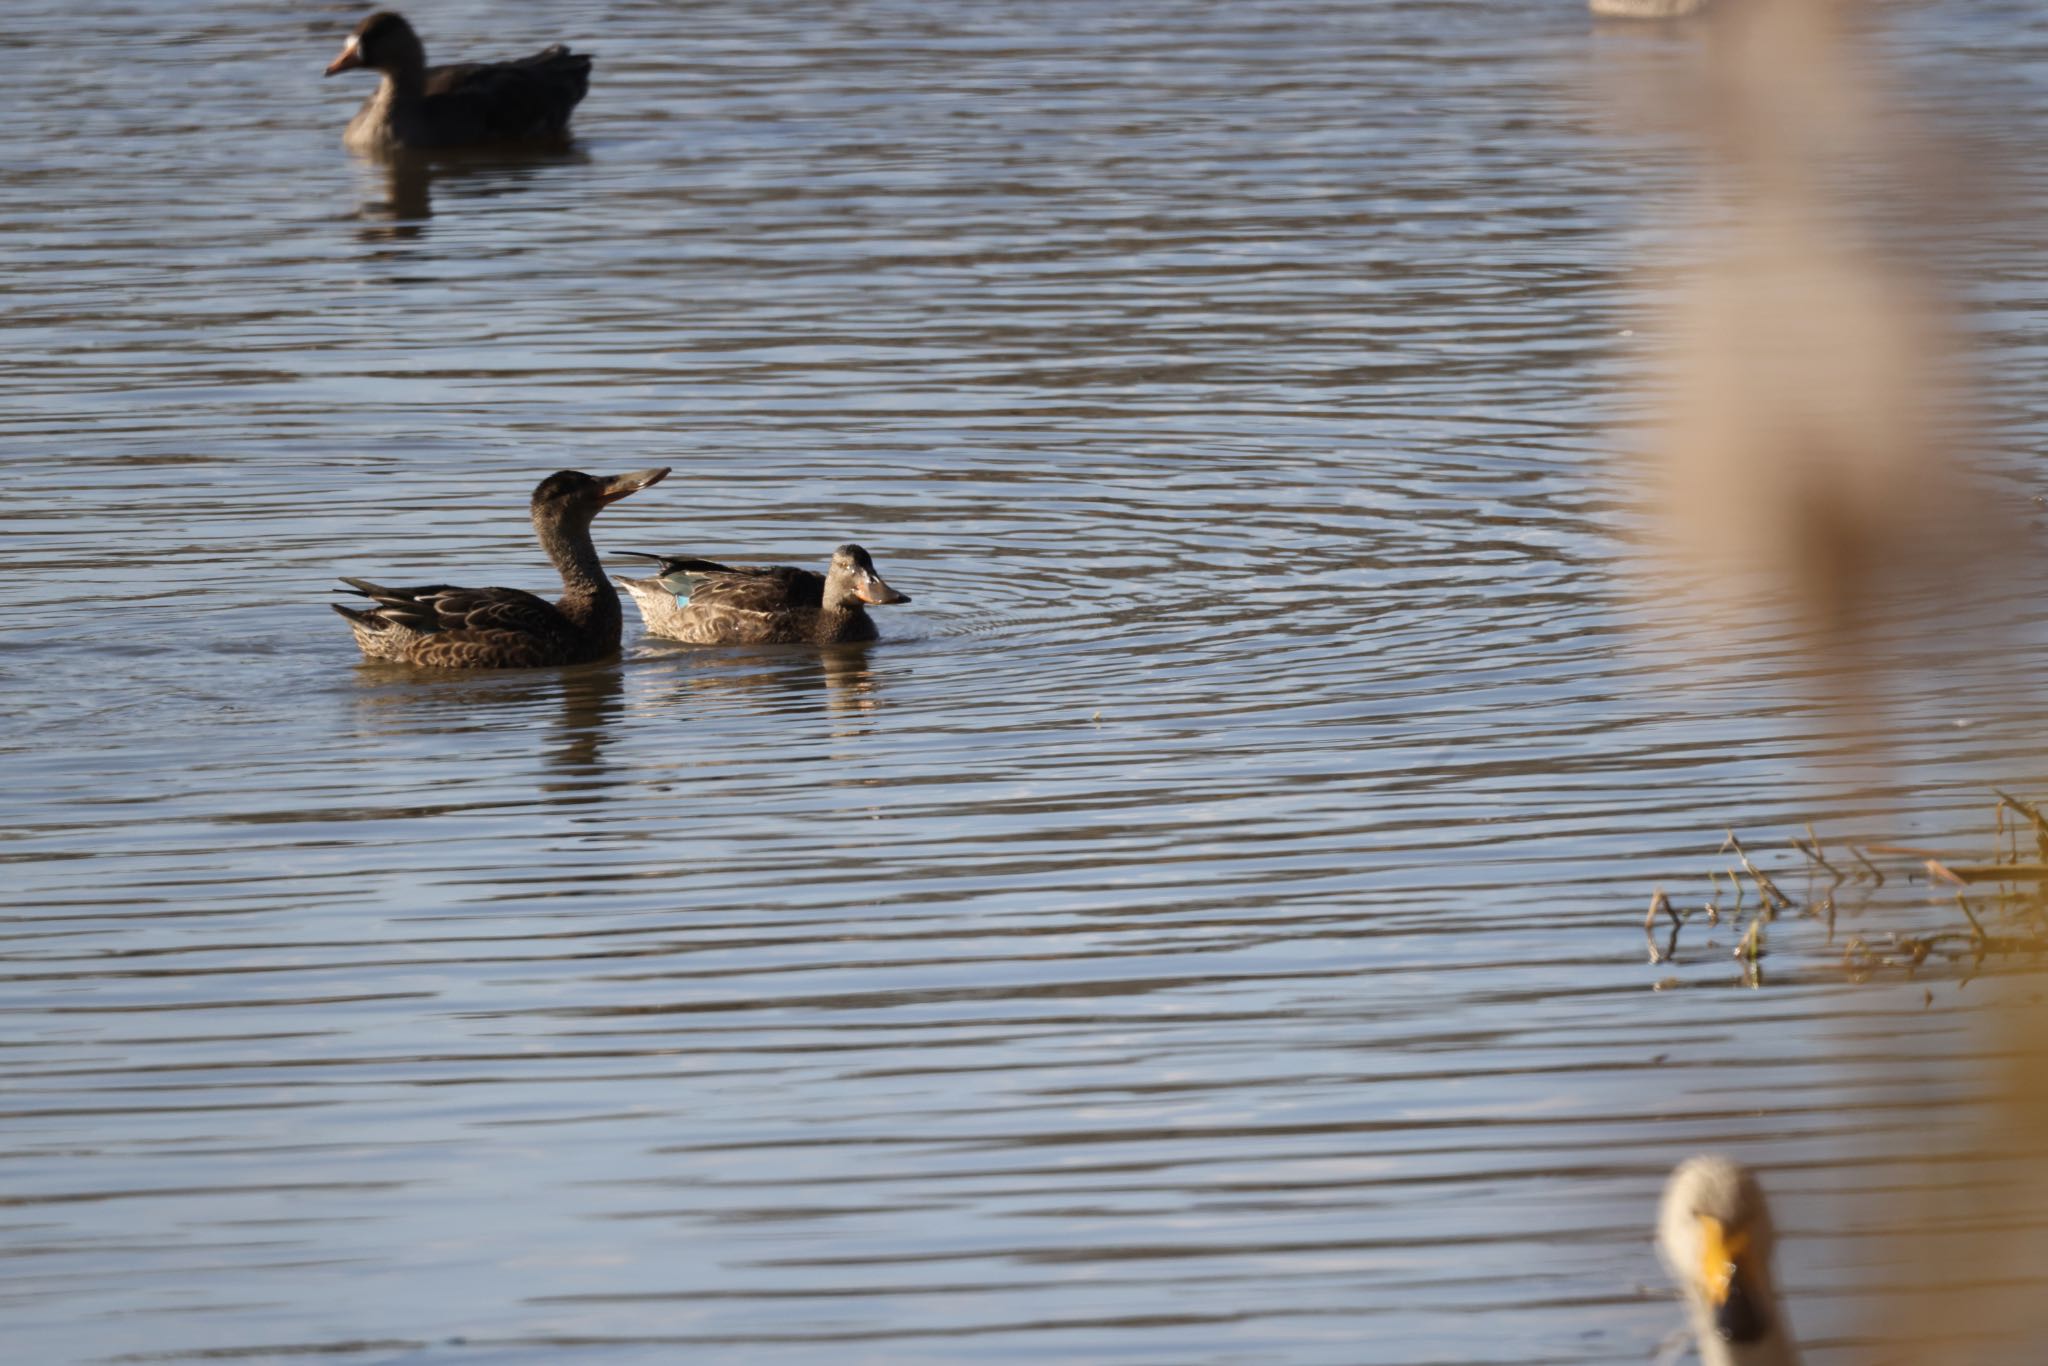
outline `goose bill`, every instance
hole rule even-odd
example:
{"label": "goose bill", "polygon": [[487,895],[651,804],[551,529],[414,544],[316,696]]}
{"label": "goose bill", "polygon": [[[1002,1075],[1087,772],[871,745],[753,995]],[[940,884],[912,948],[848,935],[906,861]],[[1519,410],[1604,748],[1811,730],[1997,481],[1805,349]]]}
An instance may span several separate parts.
{"label": "goose bill", "polygon": [[345,43],[340,53],[325,69],[324,75],[329,76],[362,66],[359,39],[352,35]]}

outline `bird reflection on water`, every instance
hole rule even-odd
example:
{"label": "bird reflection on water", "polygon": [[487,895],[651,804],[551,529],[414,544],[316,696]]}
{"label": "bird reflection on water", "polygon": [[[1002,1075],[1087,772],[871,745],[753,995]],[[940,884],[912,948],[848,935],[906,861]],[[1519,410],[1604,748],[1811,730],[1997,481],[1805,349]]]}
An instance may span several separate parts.
{"label": "bird reflection on water", "polygon": [[[676,665],[673,675],[644,700],[648,706],[667,710],[671,718],[691,716],[694,709],[714,700],[752,715],[795,716],[815,714],[821,691],[827,713],[836,718],[866,719],[880,707],[880,673],[871,662],[872,644],[856,643],[822,647],[786,646],[738,647],[666,647],[666,643],[643,638],[640,666],[651,671],[657,665]],[[864,733],[863,726],[834,735]]]}
{"label": "bird reflection on water", "polygon": [[744,715],[831,718],[827,739],[840,740],[865,734],[881,700],[880,673],[872,664],[869,645],[847,645],[820,649],[772,647],[750,650],[673,649],[634,655],[623,663],[469,673],[365,662],[354,673],[360,737],[387,746],[395,739],[506,734],[542,759],[548,770],[539,787],[554,800],[578,804],[604,800],[630,778],[615,769],[607,754],[629,725],[687,739],[692,718],[712,708]]}
{"label": "bird reflection on water", "polygon": [[[362,738],[388,744],[394,737],[446,737],[510,732],[545,760],[554,777],[542,783],[542,791],[580,801],[595,801],[609,785],[604,752],[623,710],[624,678],[615,662],[557,668],[468,673],[368,662],[355,671],[357,711]],[[524,738],[538,723],[547,725],[545,741],[533,744]]]}
{"label": "bird reflection on water", "polygon": [[541,185],[555,168],[588,164],[590,157],[579,149],[573,147],[517,151],[498,149],[480,152],[438,151],[431,153],[405,152],[355,156],[363,181],[356,213],[358,240],[369,244],[423,239],[433,216],[436,184],[457,201],[484,201],[525,192]]}

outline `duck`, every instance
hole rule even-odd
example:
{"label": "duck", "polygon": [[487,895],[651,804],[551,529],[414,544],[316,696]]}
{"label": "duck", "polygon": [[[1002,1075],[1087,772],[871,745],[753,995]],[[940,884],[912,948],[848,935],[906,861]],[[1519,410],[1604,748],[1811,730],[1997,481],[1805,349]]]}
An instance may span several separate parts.
{"label": "duck", "polygon": [[1670,1176],[1661,1203],[1657,1228],[1658,1252],[1687,1304],[1702,1366],[1798,1366],[1799,1355],[1773,1286],[1771,1267],[1774,1239],[1772,1223],[1760,1184],[1751,1173],[1727,1157],[1712,1154],[1689,1157]]}
{"label": "duck", "polygon": [[337,57],[325,68],[326,77],[358,68],[380,71],[383,81],[346,127],[344,145],[365,153],[563,140],[572,111],[587,92],[592,59],[559,44],[515,61],[427,67],[423,45],[408,22],[398,13],[383,9],[362,20],[350,34]]}
{"label": "duck", "polygon": [[538,483],[531,497],[530,516],[537,538],[562,577],[564,595],[556,603],[518,589],[495,587],[475,589],[441,585],[389,587],[358,578],[341,577],[348,591],[374,601],[368,609],[330,604],[349,624],[363,655],[368,659],[454,669],[537,667],[595,662],[618,653],[623,613],[618,595],[605,574],[590,536],[591,521],[603,507],[662,481],[670,468],[658,467],[615,476],[593,476],[576,470],[560,470]]}
{"label": "duck", "polygon": [[802,643],[824,645],[873,641],[878,633],[865,607],[908,603],[912,598],[890,587],[875,570],[869,552],[855,543],[837,546],[825,574],[793,566],[735,567],[692,557],[635,552],[623,553],[657,562],[659,573],[641,580],[615,574],[615,581],[632,596],[651,635],[695,644],[757,644]]}

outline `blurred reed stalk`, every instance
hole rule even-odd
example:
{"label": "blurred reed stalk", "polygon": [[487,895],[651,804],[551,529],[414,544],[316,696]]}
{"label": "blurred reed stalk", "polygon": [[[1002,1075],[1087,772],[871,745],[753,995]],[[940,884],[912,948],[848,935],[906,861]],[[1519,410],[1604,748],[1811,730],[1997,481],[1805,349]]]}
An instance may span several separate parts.
{"label": "blurred reed stalk", "polygon": [[[1646,297],[1669,304],[1655,321],[1667,344],[1648,403],[1662,418],[1643,460],[1655,556],[1702,590],[1693,603],[1707,632],[1766,616],[1788,625],[1837,719],[1873,722],[1887,691],[1930,681],[1893,663],[1899,629],[1952,631],[1956,663],[2007,645],[1983,626],[1989,589],[2035,572],[2009,516],[1971,462],[1982,441],[1969,364],[1943,274],[2000,213],[1982,161],[1920,127],[1893,85],[1901,71],[1877,64],[1875,25],[1895,9],[1840,0],[1722,0],[1707,18],[1641,42],[1645,78],[1624,85],[1621,115],[1637,128],[1658,121],[1699,150],[1695,204],[1679,211],[1695,240],[1675,278],[1645,279]],[[2035,1343],[2048,1361],[2048,1060],[2038,978],[1997,986],[1984,1028],[1941,1077],[1914,1061],[1870,1082],[1918,1091],[1929,1121],[1924,1130],[1882,1141],[1810,1184],[1854,1194],[1860,1228],[1814,1244],[1853,1248],[1863,1282],[1850,1297],[1854,1344],[1829,1359],[1933,1365],[2014,1360],[2015,1344]],[[1672,44],[1692,44],[1689,86],[1670,82]],[[1788,1263],[1792,1319],[1805,1328],[1796,1287],[1816,1283]],[[1871,758],[1882,763],[1884,726],[1870,723]]]}
{"label": "blurred reed stalk", "polygon": [[1887,94],[1864,53],[1865,6],[1834,0],[1730,0],[1699,31],[1707,50],[1689,121],[1702,142],[1698,266],[1674,284],[1666,367],[1673,378],[1651,468],[1665,547],[1712,592],[1715,612],[1789,610],[1837,698],[1856,700],[1881,664],[1872,633],[1916,610],[1952,620],[2016,540],[1967,460],[1979,440],[1965,358],[1934,265],[1957,230],[1959,196],[1934,144]]}

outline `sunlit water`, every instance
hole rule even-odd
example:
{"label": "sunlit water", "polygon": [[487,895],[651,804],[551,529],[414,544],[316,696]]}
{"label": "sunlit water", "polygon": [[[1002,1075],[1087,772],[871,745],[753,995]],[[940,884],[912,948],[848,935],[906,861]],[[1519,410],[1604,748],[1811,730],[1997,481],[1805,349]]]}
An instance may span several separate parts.
{"label": "sunlit water", "polygon": [[[1992,784],[2048,791],[2039,725],[2011,705],[2041,656],[1940,661],[1945,690],[1898,710],[1906,774],[1834,760],[1796,652],[1625,609],[1626,446],[1655,319],[1626,290],[1683,191],[1683,157],[1614,119],[1603,72],[1694,59],[1694,36],[1590,25],[1576,3],[1053,5],[441,4],[414,17],[441,59],[572,41],[599,61],[572,154],[395,178],[344,155],[338,132],[369,82],[318,79],[354,12],[338,6],[22,1],[9,10],[9,169],[0,183],[4,381],[0,1027],[0,1319],[10,1360],[636,1361],[1637,1362],[1677,1326],[1647,1234],[1660,1177],[1686,1151],[1727,1146],[1764,1168],[1781,1207],[1781,1274],[1816,1360],[1860,1361],[1859,1324],[1887,1283],[1850,1195],[1945,1143],[1965,1149],[1976,985],[1847,981],[1817,924],[1781,931],[1760,993],[1694,928],[1676,966],[1646,967],[1636,921],[1657,882],[1700,900],[1726,825],[1784,859],[1784,833],[1988,842]],[[661,464],[676,474],[599,519],[599,546],[817,564],[853,538],[913,597],[869,650],[698,651],[630,637],[617,665],[448,678],[361,664],[328,602],[334,575],[550,587],[523,510],[540,475]],[[2040,128],[2048,20],[2011,4],[1919,21],[1927,58],[1995,73],[2005,118]],[[2048,271],[2015,248],[1985,341],[2024,377]],[[2039,392],[2007,387],[2001,436],[2016,455],[2040,448]],[[1944,926],[1944,896],[1904,904]]]}

